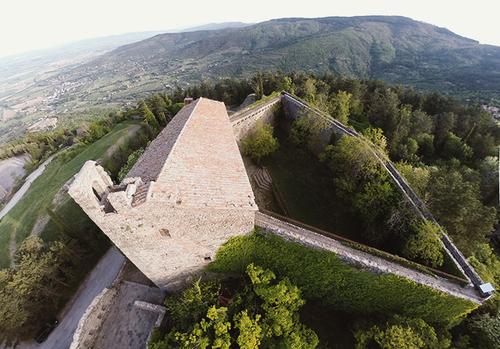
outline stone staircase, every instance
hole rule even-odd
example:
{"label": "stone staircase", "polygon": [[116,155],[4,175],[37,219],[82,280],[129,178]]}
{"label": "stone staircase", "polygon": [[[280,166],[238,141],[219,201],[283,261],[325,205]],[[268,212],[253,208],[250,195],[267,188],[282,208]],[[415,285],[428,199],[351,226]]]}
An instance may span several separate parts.
{"label": "stone staircase", "polygon": [[267,170],[263,167],[257,170],[253,175],[253,179],[255,180],[256,184],[259,189],[267,191],[271,191],[272,189],[272,179],[270,175]]}

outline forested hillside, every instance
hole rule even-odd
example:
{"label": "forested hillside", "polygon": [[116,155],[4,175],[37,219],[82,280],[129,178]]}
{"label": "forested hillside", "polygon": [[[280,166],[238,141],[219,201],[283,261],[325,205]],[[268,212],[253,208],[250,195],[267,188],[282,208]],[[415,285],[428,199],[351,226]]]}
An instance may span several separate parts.
{"label": "forested hillside", "polygon": [[90,72],[96,69],[103,69],[107,77],[141,75],[144,83],[144,76],[150,76],[152,80],[170,83],[174,81],[185,83],[207,77],[218,78],[230,75],[247,75],[257,70],[278,69],[287,72],[301,70],[318,73],[329,71],[351,77],[380,79],[395,83],[410,84],[420,88],[446,91],[463,95],[473,95],[480,91],[494,96],[499,92],[500,70],[500,48],[480,44],[476,41],[459,36],[446,29],[401,17],[368,16],[364,17],[332,17],[313,19],[293,18],[277,19],[242,28],[159,35],[147,40],[121,47],[87,65],[82,71]]}

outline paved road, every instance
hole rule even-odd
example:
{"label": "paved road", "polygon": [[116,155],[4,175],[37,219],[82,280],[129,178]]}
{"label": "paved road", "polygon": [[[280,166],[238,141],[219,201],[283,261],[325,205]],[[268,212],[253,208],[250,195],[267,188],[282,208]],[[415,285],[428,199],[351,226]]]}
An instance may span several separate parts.
{"label": "paved road", "polygon": [[20,343],[15,349],[68,349],[72,341],[73,335],[83,314],[92,301],[103,289],[112,285],[125,261],[125,257],[113,246],[101,259],[96,266],[80,286],[78,290],[69,305],[67,305],[60,319],[60,323],[44,343],[38,344],[33,341]]}
{"label": "paved road", "polygon": [[37,178],[42,174],[49,163],[51,162],[55,155],[52,155],[25,179],[24,183],[22,186],[13,196],[0,212],[0,220],[18,203],[18,201],[22,198],[36,178]]}

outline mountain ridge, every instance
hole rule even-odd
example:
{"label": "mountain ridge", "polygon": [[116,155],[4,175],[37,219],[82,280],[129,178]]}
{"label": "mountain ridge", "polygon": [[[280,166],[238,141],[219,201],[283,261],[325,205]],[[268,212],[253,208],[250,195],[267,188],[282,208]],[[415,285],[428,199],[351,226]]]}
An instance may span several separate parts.
{"label": "mountain ridge", "polygon": [[[181,86],[186,87],[206,79],[216,80],[231,77],[250,77],[255,71],[280,70],[286,73],[297,71],[318,74],[330,73],[353,78],[382,80],[392,84],[408,85],[424,91],[437,91],[453,95],[467,101],[500,105],[500,47],[481,44],[477,41],[454,33],[445,28],[400,16],[366,16],[344,17],[335,16],[318,18],[279,18],[248,25],[238,24],[219,29],[177,32],[159,34],[144,40],[123,45],[86,62],[58,72],[38,81],[32,88],[16,96],[16,100],[5,104],[6,108],[22,104],[24,100],[36,97],[43,100],[43,106],[37,109],[37,117],[51,115],[58,116],[101,113],[103,109],[135,102],[149,93]],[[13,130],[13,120],[6,126]]]}
{"label": "mountain ridge", "polygon": [[[444,28],[398,16],[359,16],[355,17],[294,18],[275,19],[239,28],[227,28],[221,31],[215,30],[208,33],[192,32],[159,34],[152,38],[128,45],[121,46],[100,58],[100,63],[106,64],[111,60],[126,54],[128,60],[134,59],[141,60],[143,52],[147,52],[152,66],[160,62],[153,62],[160,55],[172,55],[173,60],[177,57],[188,59],[206,59],[218,51],[239,49],[243,55],[247,53],[260,55],[263,64],[257,64],[257,68],[276,68],[277,61],[271,57],[262,57],[268,51],[288,49],[283,55],[291,62],[293,67],[287,67],[283,64],[277,66],[283,70],[304,70],[311,69],[315,72],[321,72],[317,66],[311,66],[311,62],[297,62],[293,55],[302,55],[308,50],[297,46],[308,40],[319,42],[330,41],[323,44],[324,49],[332,48],[331,61],[327,65],[329,70],[341,74],[363,78],[380,78],[391,82],[405,83],[391,78],[390,74],[385,76],[379,71],[360,66],[363,60],[370,63],[390,63],[396,54],[405,59],[406,50],[411,54],[419,53],[425,59],[429,53],[437,54],[436,50],[449,50],[439,53],[447,55],[456,63],[470,63],[470,60],[463,61],[471,52],[456,53],[460,50],[476,49],[494,51],[497,60],[496,64],[500,67],[500,48],[492,45],[484,45],[475,40],[463,37]],[[347,65],[340,62],[349,61],[341,56],[346,53],[333,51],[346,47],[346,52],[352,51],[356,44],[361,45],[365,51],[357,50],[358,58],[352,56]],[[238,64],[231,62],[228,66],[230,75],[239,72],[232,69]],[[436,57],[430,57],[438,68],[442,69],[443,65],[436,61]],[[322,50],[317,47],[310,52],[313,56]],[[370,44],[372,52],[366,52],[366,44]],[[343,38],[351,41],[347,43],[338,42]],[[395,37],[402,34],[406,42]],[[212,74],[202,68],[201,73]],[[369,38],[371,29],[376,34]],[[327,47],[336,41],[338,45]],[[235,53],[227,52],[226,56]],[[241,73],[248,70],[240,69]],[[437,89],[445,87],[439,85]],[[403,62],[403,66],[409,66]]]}

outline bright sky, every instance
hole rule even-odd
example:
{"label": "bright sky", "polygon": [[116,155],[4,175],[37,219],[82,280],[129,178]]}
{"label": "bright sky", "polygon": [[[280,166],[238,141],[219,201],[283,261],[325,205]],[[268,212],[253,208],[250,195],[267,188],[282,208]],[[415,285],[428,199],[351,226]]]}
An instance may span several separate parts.
{"label": "bright sky", "polygon": [[311,17],[373,15],[402,15],[450,29],[458,34],[475,39],[481,42],[500,46],[500,0],[341,0],[289,0],[285,1],[255,0],[240,1],[234,0],[193,0],[183,1],[161,0],[0,0],[0,56],[53,46],[86,38],[141,31],[160,30],[188,27],[209,23],[230,21],[257,22],[279,17]]}

